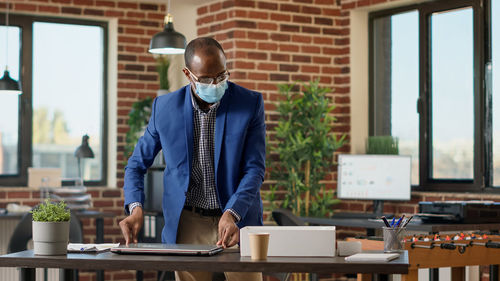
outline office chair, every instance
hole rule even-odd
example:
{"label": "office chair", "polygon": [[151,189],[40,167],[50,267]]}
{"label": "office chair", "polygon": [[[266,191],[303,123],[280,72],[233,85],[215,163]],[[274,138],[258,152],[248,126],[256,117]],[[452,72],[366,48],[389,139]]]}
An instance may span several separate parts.
{"label": "office chair", "polygon": [[[28,243],[32,238],[32,214],[28,212],[24,215],[16,226],[8,244],[8,253],[12,253],[27,250]],[[74,243],[83,243],[83,233],[81,224],[79,219],[73,214],[71,214],[70,223],[69,242]],[[73,280],[78,281],[78,271],[73,269]],[[20,280],[24,280],[24,277],[21,271]],[[65,270],[64,274],[71,274],[70,271]],[[27,273],[30,274],[35,274],[33,273]]]}
{"label": "office chair", "polygon": [[272,211],[272,217],[279,226],[304,226],[305,224],[300,218],[293,214],[290,210],[284,209],[277,209]]}

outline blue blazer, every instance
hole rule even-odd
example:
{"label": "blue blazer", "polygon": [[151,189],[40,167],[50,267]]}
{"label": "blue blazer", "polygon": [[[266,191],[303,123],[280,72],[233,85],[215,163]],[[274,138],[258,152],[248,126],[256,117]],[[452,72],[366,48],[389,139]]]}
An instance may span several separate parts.
{"label": "blue blazer", "polygon": [[[262,203],[259,189],[264,179],[265,167],[265,121],[263,99],[260,93],[251,91],[228,81],[228,87],[217,110],[215,132],[215,150],[214,154],[217,196],[223,212],[231,208],[243,218],[238,224],[239,228],[250,225],[262,225]],[[144,176],[158,152],[162,149],[166,165],[163,178],[163,212],[165,223],[162,233],[162,243],[175,243],[180,215],[184,205],[192,168],[193,150],[193,109],[191,101],[190,84],[176,91],[156,98],[153,103],[151,117],[145,133],[139,140],[125,170],[124,189],[126,212],[128,204],[135,202],[144,203]]]}

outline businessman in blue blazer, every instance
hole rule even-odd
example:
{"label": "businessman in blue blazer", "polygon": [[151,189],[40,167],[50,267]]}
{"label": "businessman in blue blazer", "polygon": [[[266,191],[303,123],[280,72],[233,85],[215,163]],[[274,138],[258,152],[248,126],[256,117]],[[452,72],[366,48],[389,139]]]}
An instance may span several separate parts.
{"label": "businessman in blue blazer", "polygon": [[[125,170],[124,194],[125,198],[125,211],[130,215],[119,223],[127,244],[131,242],[137,242],[137,235],[143,224],[142,206],[144,202],[144,175],[159,151],[162,150],[166,166],[164,173],[163,200],[163,212],[165,223],[162,233],[162,243],[216,244],[231,248],[239,242],[239,228],[251,225],[262,225],[262,203],[260,195],[260,188],[264,178],[265,166],[265,121],[263,99],[261,94],[244,88],[228,81],[229,74],[227,70],[225,53],[219,43],[211,38],[203,37],[192,40],[186,48],[184,56],[186,66],[183,70],[190,84],[176,91],[156,98],[153,103],[151,118],[143,136],[139,140]],[[206,272],[176,272],[176,280],[211,280],[211,274]],[[226,273],[227,280],[262,280],[261,273]]]}

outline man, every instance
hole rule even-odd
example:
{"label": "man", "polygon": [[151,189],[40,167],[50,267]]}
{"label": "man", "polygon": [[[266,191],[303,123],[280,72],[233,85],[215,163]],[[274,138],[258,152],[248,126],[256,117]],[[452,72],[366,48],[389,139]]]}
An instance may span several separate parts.
{"label": "man", "polygon": [[[213,244],[221,245],[225,248],[235,246],[239,241],[239,228],[249,225],[262,225],[262,202],[260,196],[260,187],[264,178],[265,166],[265,131],[263,99],[261,94],[248,90],[228,81],[229,73],[226,68],[226,58],[223,50],[217,41],[211,38],[197,38],[188,44],[184,55],[186,68],[182,69],[190,84],[176,91],[157,98],[153,101],[151,118],[144,134],[139,140],[125,170],[125,211],[131,214],[119,223],[127,244],[132,241],[137,243],[137,235],[143,224],[142,206],[144,199],[144,175],[160,149],[162,149],[166,165],[164,173],[163,211],[165,223],[162,233],[162,243]],[[176,280],[211,280],[211,273],[203,272],[176,272]],[[261,273],[226,273],[227,280],[262,280]]]}

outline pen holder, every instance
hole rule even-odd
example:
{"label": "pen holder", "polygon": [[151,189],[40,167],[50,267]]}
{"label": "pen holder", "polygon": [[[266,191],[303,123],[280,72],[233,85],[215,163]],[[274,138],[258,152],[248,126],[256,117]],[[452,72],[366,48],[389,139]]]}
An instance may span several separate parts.
{"label": "pen holder", "polygon": [[404,243],[403,241],[405,234],[405,228],[401,228],[383,227],[384,252],[398,252],[403,251],[404,247]]}

